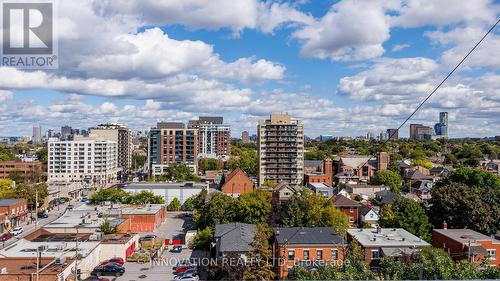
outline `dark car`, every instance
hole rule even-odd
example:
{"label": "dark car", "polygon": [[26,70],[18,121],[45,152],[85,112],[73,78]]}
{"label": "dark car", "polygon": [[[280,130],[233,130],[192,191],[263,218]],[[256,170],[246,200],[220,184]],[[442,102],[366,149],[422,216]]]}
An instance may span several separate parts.
{"label": "dark car", "polygon": [[83,280],[84,281],[110,281],[110,279],[106,278],[99,277],[95,276],[90,276]]}
{"label": "dark car", "polygon": [[120,276],[124,274],[125,272],[125,268],[116,263],[109,263],[107,264],[98,266],[92,271],[91,275],[96,276]]}
{"label": "dark car", "polygon": [[105,265],[111,263],[115,263],[121,266],[123,266],[124,262],[123,258],[115,257],[104,261],[99,264],[101,265]]}
{"label": "dark car", "polygon": [[182,251],[182,246],[174,246],[170,251],[170,252],[175,253],[181,253]]}
{"label": "dark car", "polygon": [[6,233],[5,233],[1,235],[0,236],[0,242],[4,242],[12,238],[14,236],[10,233],[8,232]]}
{"label": "dark car", "polygon": [[42,211],[44,212],[39,212],[37,215],[38,218],[48,218],[49,216],[47,211]]}
{"label": "dark car", "polygon": [[71,210],[74,208],[74,205],[70,204],[66,207],[66,209]]}

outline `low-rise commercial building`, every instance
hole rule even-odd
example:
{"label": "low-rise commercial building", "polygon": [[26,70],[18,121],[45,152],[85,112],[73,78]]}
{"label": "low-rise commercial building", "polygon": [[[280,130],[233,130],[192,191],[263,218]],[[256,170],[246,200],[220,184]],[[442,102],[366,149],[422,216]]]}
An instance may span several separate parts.
{"label": "low-rise commercial building", "polygon": [[149,205],[137,206],[130,206],[119,210],[121,218],[129,220],[123,223],[129,224],[129,230],[132,232],[152,232],[156,230],[160,225],[166,221],[167,213],[166,205],[158,204],[147,204]]}
{"label": "low-rise commercial building", "polygon": [[74,264],[75,260],[70,258],[58,259],[47,257],[43,257],[38,260],[40,266],[37,273],[37,258],[27,257],[0,257],[0,281],[30,281],[35,280],[44,281],[71,280],[67,278],[74,277],[73,272],[75,266]]}
{"label": "low-rise commercial building", "polygon": [[47,163],[42,161],[31,161],[13,160],[8,161],[0,161],[0,178],[8,178],[10,174],[17,173],[24,181],[34,183],[39,182],[46,177]]}
{"label": "low-rise commercial building", "polygon": [[422,248],[430,246],[431,245],[418,237],[401,228],[379,228],[349,229],[347,233],[348,241],[351,242],[354,240],[358,241],[362,246],[364,253],[364,262],[373,269],[379,268],[379,263],[381,258],[386,256],[399,257],[406,255],[410,255]]}
{"label": "low-rise commercial building", "polygon": [[183,183],[132,183],[124,186],[123,189],[124,191],[134,193],[138,193],[142,191],[147,191],[151,192],[155,195],[158,195],[163,197],[167,205],[175,198],[179,199],[182,205],[189,197],[197,195],[203,190],[208,190],[208,183],[201,183],[185,182]]}
{"label": "low-rise commercial building", "polygon": [[479,263],[488,259],[489,264],[498,268],[500,268],[500,257],[498,256],[500,252],[500,240],[490,237],[470,229],[448,229],[434,229],[432,234],[433,246],[447,251],[454,260],[470,260],[468,261]]}
{"label": "low-rise commercial building", "polygon": [[10,199],[0,199],[0,233],[16,227],[22,222],[26,222],[28,213],[27,200],[18,198],[14,198]]}
{"label": "low-rise commercial building", "polygon": [[340,266],[344,259],[344,255],[345,241],[341,236],[335,233],[331,227],[293,227],[289,228],[274,228],[274,257],[277,261],[278,278],[285,279],[288,275],[291,269],[295,266],[308,266],[326,264]]}

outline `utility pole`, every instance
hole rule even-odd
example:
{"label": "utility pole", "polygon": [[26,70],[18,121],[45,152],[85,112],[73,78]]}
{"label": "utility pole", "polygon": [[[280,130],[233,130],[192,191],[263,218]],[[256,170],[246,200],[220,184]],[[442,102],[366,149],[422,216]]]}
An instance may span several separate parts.
{"label": "utility pole", "polygon": [[469,238],[468,243],[468,261],[471,262],[471,241]]}
{"label": "utility pole", "polygon": [[35,229],[37,228],[38,218],[38,188],[37,186],[35,187],[36,191],[35,189],[36,194],[35,199]]}

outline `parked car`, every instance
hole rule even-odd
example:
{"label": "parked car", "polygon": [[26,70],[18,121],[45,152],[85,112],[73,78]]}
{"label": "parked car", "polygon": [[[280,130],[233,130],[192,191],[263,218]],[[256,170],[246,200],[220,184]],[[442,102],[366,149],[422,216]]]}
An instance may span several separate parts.
{"label": "parked car", "polygon": [[80,201],[84,203],[86,203],[90,200],[86,197],[82,197]]}
{"label": "parked car", "polygon": [[142,237],[139,238],[139,240],[140,242],[145,241],[151,241],[155,239],[156,237],[157,239],[157,235],[151,234],[147,234],[149,235],[146,235]]}
{"label": "parked car", "polygon": [[175,274],[178,275],[185,272],[189,269],[191,268],[195,268],[195,266],[193,265],[182,265],[180,266],[176,266],[175,269]]}
{"label": "parked car", "polygon": [[115,263],[121,265],[119,266],[123,266],[124,262],[123,258],[115,257],[104,261],[99,264],[102,265],[103,265],[111,263]]}
{"label": "parked car", "polygon": [[188,259],[184,259],[177,262],[176,266],[174,266],[174,270],[178,267],[187,265],[188,266],[196,266]]}
{"label": "parked car", "polygon": [[48,218],[49,216],[48,212],[46,209],[45,211],[39,212],[37,215],[38,218]]}
{"label": "parked car", "polygon": [[189,274],[184,274],[182,275],[177,276],[172,280],[177,281],[181,281],[179,280],[186,281],[199,281],[199,277],[197,275]]}
{"label": "parked car", "polygon": [[14,236],[17,236],[21,234],[23,232],[23,228],[21,227],[17,227],[13,229],[9,232]]}
{"label": "parked car", "polygon": [[123,275],[125,272],[125,268],[115,263],[111,263],[104,265],[100,265],[95,268],[94,269],[91,273],[91,275],[96,276],[118,276],[116,277]]}
{"label": "parked car", "polygon": [[175,253],[181,253],[182,251],[182,246],[174,246],[170,251],[170,252]]}
{"label": "parked car", "polygon": [[96,276],[90,276],[85,279],[82,281],[110,281],[110,279]]}
{"label": "parked car", "polygon": [[6,233],[5,233],[1,235],[0,236],[0,242],[4,242],[12,238],[14,236],[10,233],[8,232]]}
{"label": "parked car", "polygon": [[74,209],[74,205],[70,204],[65,208],[69,210],[70,210]]}
{"label": "parked car", "polygon": [[196,268],[192,267],[189,268],[185,271],[184,272],[179,274],[178,276],[185,275],[193,275],[198,276],[198,270]]}

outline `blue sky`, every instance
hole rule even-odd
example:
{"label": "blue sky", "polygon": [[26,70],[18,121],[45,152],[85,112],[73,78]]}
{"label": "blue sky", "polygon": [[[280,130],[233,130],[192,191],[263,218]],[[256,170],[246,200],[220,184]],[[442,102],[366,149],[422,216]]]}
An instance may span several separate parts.
{"label": "blue sky", "polygon": [[[274,112],[288,112],[294,117],[304,120],[306,134],[313,137],[323,134],[358,136],[371,132],[376,135],[387,128],[396,127],[500,16],[499,1],[480,0],[467,2],[418,0],[361,1],[268,1],[248,0],[230,1],[118,1],[107,2],[58,2],[59,70],[29,71],[0,67],[0,135],[30,135],[32,125],[41,125],[44,130],[68,124],[78,128],[86,128],[102,122],[121,122],[136,130],[145,130],[162,120],[186,121],[201,115],[222,115],[233,127],[233,136],[239,136],[243,129],[255,133],[256,122]],[[500,135],[500,65],[498,27],[460,70],[411,121],[432,126],[437,121],[439,111],[448,111],[450,115],[450,132],[451,137]],[[406,136],[409,130],[405,126],[399,135]]]}

